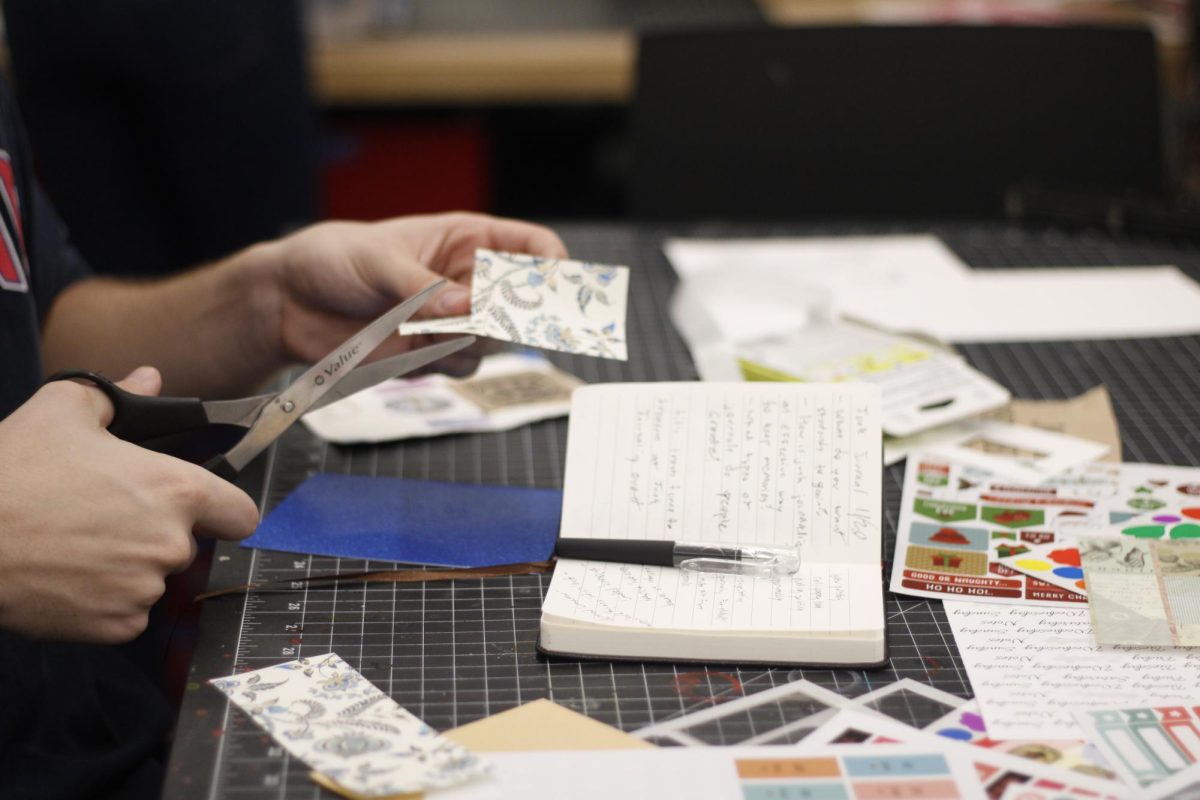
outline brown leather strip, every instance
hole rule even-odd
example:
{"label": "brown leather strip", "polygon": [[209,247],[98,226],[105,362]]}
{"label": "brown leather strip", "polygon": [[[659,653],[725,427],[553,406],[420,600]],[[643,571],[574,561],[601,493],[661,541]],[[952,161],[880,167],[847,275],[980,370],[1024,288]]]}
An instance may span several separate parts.
{"label": "brown leather strip", "polygon": [[[256,584],[250,584],[211,591],[195,596],[197,602],[223,596],[255,591],[288,592],[307,587],[350,581],[375,582],[427,582],[457,580],[468,580],[526,574],[546,574],[553,568],[554,559],[538,562],[524,562],[485,567],[465,568],[394,570],[372,571],[313,576],[296,579],[286,579]],[[304,587],[297,587],[292,585],[301,583]]]}

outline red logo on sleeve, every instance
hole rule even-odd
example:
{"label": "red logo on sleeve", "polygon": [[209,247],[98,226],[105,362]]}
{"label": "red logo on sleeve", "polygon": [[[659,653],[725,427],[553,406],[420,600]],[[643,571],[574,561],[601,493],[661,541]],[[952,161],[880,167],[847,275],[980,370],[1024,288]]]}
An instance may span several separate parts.
{"label": "red logo on sleeve", "polygon": [[0,227],[0,288],[11,291],[28,292],[27,263],[24,236],[21,224],[20,206],[11,159],[7,152],[0,150],[0,219],[3,223]]}

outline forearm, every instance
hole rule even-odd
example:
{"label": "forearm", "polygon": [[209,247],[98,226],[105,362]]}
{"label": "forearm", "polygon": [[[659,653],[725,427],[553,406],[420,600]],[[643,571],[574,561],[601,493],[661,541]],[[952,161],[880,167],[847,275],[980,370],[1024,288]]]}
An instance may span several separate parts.
{"label": "forearm", "polygon": [[252,247],[227,259],[172,278],[142,282],[97,278],[78,283],[66,289],[54,304],[43,326],[42,349],[47,372],[68,368],[90,369],[117,379],[139,365],[155,366],[163,373],[165,394],[219,397],[246,391],[286,362],[278,339],[280,300],[273,243]]}

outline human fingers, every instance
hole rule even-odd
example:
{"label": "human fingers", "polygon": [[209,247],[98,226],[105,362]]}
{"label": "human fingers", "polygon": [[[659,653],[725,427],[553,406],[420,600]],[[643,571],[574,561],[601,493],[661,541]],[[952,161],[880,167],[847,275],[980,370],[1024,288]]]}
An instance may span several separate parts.
{"label": "human fingers", "polygon": [[[73,379],[69,381],[53,381],[43,386],[40,392],[47,392],[61,401],[73,405],[81,402],[94,418],[101,428],[107,427],[112,421],[115,410],[112,402],[104,392],[85,379]],[[119,381],[115,382],[116,386],[131,393],[147,396],[157,395],[161,389],[162,383],[161,376],[156,368],[141,365]],[[71,387],[81,387],[81,391]]]}
{"label": "human fingers", "polygon": [[555,258],[564,258],[568,254],[566,246],[555,232],[545,226],[525,221],[480,214],[462,212],[444,215],[439,219],[446,233],[436,258],[444,262],[457,263],[468,258],[473,264],[474,249],[478,247]]}
{"label": "human fingers", "polygon": [[186,516],[190,517],[193,531],[196,535],[225,540],[238,540],[246,538],[254,532],[259,520],[257,505],[246,493],[231,483],[200,467],[178,461],[178,471],[171,479],[176,502]]}

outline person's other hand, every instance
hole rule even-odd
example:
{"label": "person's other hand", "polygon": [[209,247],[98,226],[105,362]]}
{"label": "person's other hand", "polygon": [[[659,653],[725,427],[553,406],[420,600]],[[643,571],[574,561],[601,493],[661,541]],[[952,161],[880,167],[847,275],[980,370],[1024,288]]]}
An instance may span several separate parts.
{"label": "person's other hand", "polygon": [[[333,222],[315,225],[272,244],[277,282],[282,291],[278,304],[277,339],[287,358],[309,362],[317,361],[375,317],[439,279],[450,281],[417,315],[417,319],[470,314],[470,286],[476,247],[554,257],[566,257],[566,248],[555,233],[540,225],[470,213],[449,214],[405,217],[376,223]],[[433,365],[439,370],[456,374],[469,374],[490,346],[483,342]],[[420,347],[434,340],[429,336],[393,337],[378,351],[376,358]]]}
{"label": "person's other hand", "polygon": [[[244,492],[200,467],[118,440],[105,430],[114,410],[105,395],[96,388],[67,381],[48,383],[0,424],[0,604],[0,627],[32,637],[113,643],[135,638],[146,626],[150,607],[164,592],[164,577],[187,566],[196,554],[193,534],[238,540],[252,533],[259,519],[256,505]],[[156,370],[140,367],[119,384],[126,390],[143,394],[158,394],[161,378]]]}

